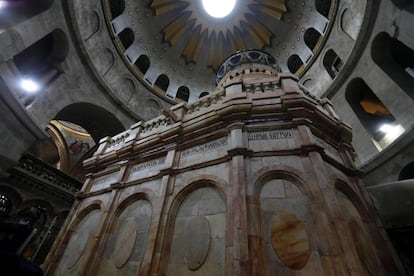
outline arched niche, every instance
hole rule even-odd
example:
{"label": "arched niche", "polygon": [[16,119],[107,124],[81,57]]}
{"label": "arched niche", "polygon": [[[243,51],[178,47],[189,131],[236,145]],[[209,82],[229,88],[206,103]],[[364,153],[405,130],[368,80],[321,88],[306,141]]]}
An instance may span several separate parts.
{"label": "arched niche", "polygon": [[258,196],[260,204],[260,210],[261,232],[263,239],[264,250],[267,262],[268,271],[277,271],[281,274],[289,274],[291,270],[300,270],[306,272],[306,266],[311,253],[311,242],[307,227],[311,223],[310,210],[310,202],[307,196],[305,196],[296,184],[288,180],[280,178],[266,178],[260,189]]}
{"label": "arched niche", "polygon": [[30,18],[46,10],[53,4],[53,0],[38,0],[34,1],[30,0],[5,0],[0,2],[0,27],[8,27]]}
{"label": "arched niche", "polygon": [[143,75],[147,72],[150,66],[150,60],[148,56],[144,55],[140,55],[137,60],[136,60],[134,64],[135,64]]}
{"label": "arched niche", "polygon": [[414,179],[414,162],[412,162],[408,164],[400,171],[398,178],[399,181],[403,180]]}
{"label": "arched niche", "polygon": [[305,31],[304,36],[304,41],[305,43],[312,52],[315,48],[318,42],[321,37],[321,34],[314,28],[309,28]]}
{"label": "arched niche", "polygon": [[372,43],[371,52],[372,58],[377,65],[409,96],[414,99],[414,93],[413,89],[414,85],[414,50],[410,48],[395,38],[391,38],[386,32],[382,32],[375,37]]}
{"label": "arched niche", "polygon": [[288,58],[287,64],[289,71],[293,74],[295,74],[304,64],[300,57],[296,54],[292,55]]}
{"label": "arched niche", "polygon": [[125,130],[124,126],[122,124],[115,115],[103,108],[99,106],[90,103],[82,102],[77,102],[69,105],[65,107],[56,114],[54,118],[56,120],[60,120],[70,122],[78,125],[85,129],[92,137],[97,144],[101,138],[108,136],[113,136]]}
{"label": "arched niche", "polygon": [[189,189],[177,196],[169,214],[169,221],[170,229],[168,229],[170,243],[168,263],[166,265],[166,274],[174,275],[178,271],[182,271],[197,275],[210,275],[212,270],[220,275],[225,273],[225,269],[226,227],[226,204],[220,192],[213,186],[204,186],[200,181],[201,185],[192,185],[190,191]]}
{"label": "arched niche", "polygon": [[101,219],[102,213],[99,205],[94,204],[82,211],[79,217],[71,226],[66,235],[71,235],[65,238],[68,240],[63,249],[64,253],[58,261],[58,265],[54,273],[57,275],[74,275],[78,274],[80,269],[85,265],[86,258],[85,257],[87,249],[87,245],[96,238],[96,232]]}
{"label": "arched niche", "polygon": [[132,196],[119,205],[120,207],[116,212],[115,219],[112,224],[112,227],[106,239],[106,243],[103,255],[98,266],[97,271],[97,275],[116,275],[139,274],[142,259],[146,251],[148,237],[149,237],[152,218],[152,207],[150,202],[141,194]]}
{"label": "arched niche", "polygon": [[[39,89],[44,89],[52,83],[60,74],[64,73],[63,67],[63,63],[68,55],[69,47],[68,39],[65,33],[59,29],[55,29],[55,30],[28,47],[14,56],[13,61],[19,72],[21,80],[25,79],[29,79],[38,84]],[[29,104],[35,99],[31,98],[26,100],[25,105]],[[37,96],[35,93],[33,97]]]}
{"label": "arched niche", "polygon": [[109,5],[111,14],[111,19],[113,19],[117,17],[123,13],[125,9],[125,1],[123,0],[107,0],[109,1]]}
{"label": "arched niche", "polygon": [[329,49],[325,54],[323,58],[323,65],[326,70],[332,79],[334,79],[343,67],[343,62],[333,49]]}
{"label": "arched niche", "polygon": [[133,31],[129,28],[125,28],[125,29],[121,31],[118,35],[119,38],[124,50],[128,49],[132,44],[134,42],[135,36]]}
{"label": "arched niche", "polygon": [[167,75],[163,74],[162,74],[158,76],[154,84],[157,87],[163,91],[166,92],[169,86],[169,79]]}
{"label": "arched niche", "polygon": [[386,125],[396,125],[397,123],[394,117],[388,109],[365,82],[362,78],[357,78],[350,81],[346,89],[345,96],[348,103],[351,107],[363,126],[375,141],[380,142],[386,135],[386,131],[382,130],[382,127]]}
{"label": "arched niche", "polygon": [[188,102],[190,94],[190,92],[188,88],[189,87],[184,86],[180,86],[182,87],[179,87],[177,91],[176,98],[177,98],[184,101]]}
{"label": "arched niche", "polygon": [[199,98],[201,98],[209,95],[209,93],[205,91],[201,93],[200,92]]}
{"label": "arched niche", "polygon": [[329,13],[332,2],[332,0],[315,0],[315,6],[317,11],[322,15],[327,18],[329,17]]}

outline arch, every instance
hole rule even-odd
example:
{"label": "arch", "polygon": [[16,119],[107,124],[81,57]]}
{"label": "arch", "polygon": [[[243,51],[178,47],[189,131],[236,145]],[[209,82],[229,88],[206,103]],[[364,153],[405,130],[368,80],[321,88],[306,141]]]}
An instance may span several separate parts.
{"label": "arch", "polygon": [[388,33],[382,32],[377,35],[372,42],[371,51],[372,58],[377,65],[409,96],[414,100],[414,92],[412,88],[414,87],[414,51],[395,38],[391,38]]}
{"label": "arch", "polygon": [[90,103],[83,102],[79,102],[68,105],[58,112],[54,118],[56,120],[61,120],[70,122],[78,125],[82,127],[89,133],[97,144],[101,138],[108,136],[113,136],[125,130],[125,129],[121,122],[112,113],[101,107]]}
{"label": "arch", "polygon": [[0,27],[8,27],[23,21],[32,17],[48,9],[52,4],[54,0],[38,0],[34,1],[28,0],[22,0],[18,1],[1,1],[3,6],[0,12]]}
{"label": "arch", "polygon": [[336,53],[333,49],[329,49],[325,54],[323,58],[323,65],[326,70],[332,79],[334,79],[343,67],[343,63],[341,59]]}
{"label": "arch", "polygon": [[184,101],[188,102],[190,94],[190,92],[188,88],[189,87],[184,86],[180,86],[177,91],[176,98],[177,98]]}
{"label": "arch", "polygon": [[68,55],[69,47],[68,39],[65,33],[60,29],[55,29],[55,30],[17,54],[13,57],[13,61],[21,76],[26,79],[30,79],[38,83],[41,89],[45,88],[53,82],[58,76],[64,72],[62,65]]}
{"label": "arch", "polygon": [[331,0],[315,0],[315,7],[318,12],[322,15],[327,18],[329,17],[329,13],[332,2]]}
{"label": "arch", "polygon": [[309,28],[305,31],[304,36],[304,41],[305,43],[312,52],[315,48],[318,42],[321,37],[321,34],[314,28]]}
{"label": "arch", "polygon": [[345,8],[342,12],[340,18],[340,24],[341,30],[353,40],[355,41],[356,40],[361,27],[362,22],[362,18],[359,14],[355,14],[351,8]]}
{"label": "arch", "polygon": [[354,206],[358,212],[364,222],[372,222],[372,219],[366,206],[359,196],[358,195],[350,185],[346,182],[340,179],[336,179],[335,182],[335,189],[343,193]]}
{"label": "arch", "polygon": [[125,1],[123,0],[109,0],[109,4],[111,15],[112,16],[111,19],[113,19],[117,17],[123,13],[125,9]]}
{"label": "arch", "polygon": [[[165,240],[167,241],[164,246],[164,252],[168,252],[168,258],[163,258],[161,266],[164,271],[168,269],[168,264],[175,261],[171,256],[173,253],[177,254],[176,250],[182,247],[188,247],[188,244],[181,244],[182,239],[177,239],[176,232],[176,222],[180,220],[180,225],[185,227],[184,235],[193,222],[201,220],[205,222],[208,221],[208,217],[216,217],[216,221],[224,221],[224,230],[222,224],[213,223],[213,224],[208,223],[209,229],[204,234],[207,232],[221,233],[216,236],[212,236],[208,238],[213,245],[209,248],[215,248],[215,250],[223,250],[215,256],[221,256],[219,263],[224,264],[224,255],[227,231],[228,231],[226,222],[228,219],[226,197],[223,188],[224,182],[213,176],[203,175],[192,179],[189,184],[184,186],[176,195],[173,200],[168,211],[166,236]],[[203,262],[218,262],[217,258],[204,258],[198,266],[202,268]],[[194,208],[198,208],[197,213],[189,212],[189,210]],[[201,274],[206,274],[207,271],[196,270]],[[210,254],[213,249],[207,250],[207,255]],[[201,235],[198,231],[195,235]],[[190,265],[187,261],[188,270]],[[211,204],[212,199],[215,203]],[[210,228],[214,228],[212,232]],[[184,252],[188,248],[184,248]]]}
{"label": "arch", "polygon": [[163,74],[162,74],[157,77],[157,78],[154,85],[159,88],[163,91],[166,92],[169,86],[169,79],[167,75]]}
{"label": "arch", "polygon": [[129,28],[125,28],[125,29],[121,31],[118,35],[119,38],[125,50],[129,48],[132,44],[134,42],[135,36],[133,30]]}
{"label": "arch", "polygon": [[209,95],[209,93],[205,91],[201,93],[200,92],[199,98],[201,98]]}
{"label": "arch", "polygon": [[414,162],[412,162],[403,167],[405,168],[400,171],[398,178],[399,181],[403,180],[414,179]]}
{"label": "arch", "polygon": [[304,180],[305,179],[300,171],[296,168],[290,166],[284,165],[277,165],[273,166],[265,167],[255,173],[256,179],[253,189],[253,193],[255,196],[259,195],[263,185],[269,181],[273,179],[281,179],[289,181],[296,185],[302,193],[310,199],[314,197],[310,189]]}
{"label": "arch", "polygon": [[365,82],[362,78],[355,78],[349,82],[345,92],[345,98],[366,130],[376,141],[380,141],[384,137],[384,133],[379,129],[385,124],[395,124],[395,119],[391,113]]}
{"label": "arch", "polygon": [[292,55],[288,58],[287,64],[289,71],[293,74],[295,74],[304,64],[300,57],[296,54]]}
{"label": "arch", "polygon": [[145,55],[140,55],[138,59],[136,60],[134,64],[135,64],[143,75],[147,72],[150,66],[150,59]]}

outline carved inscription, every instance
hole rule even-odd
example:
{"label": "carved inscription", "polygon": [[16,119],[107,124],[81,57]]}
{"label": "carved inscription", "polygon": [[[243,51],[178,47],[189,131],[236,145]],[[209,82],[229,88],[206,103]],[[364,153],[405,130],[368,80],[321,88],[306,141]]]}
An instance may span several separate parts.
{"label": "carved inscription", "polygon": [[97,178],[93,181],[93,185],[107,184],[111,184],[116,182],[117,181],[118,173],[114,173],[106,175]]}
{"label": "carved inscription", "polygon": [[163,158],[160,158],[144,162],[136,165],[131,168],[130,172],[132,173],[142,171],[148,169],[152,167],[156,167],[161,165],[165,163],[166,159],[166,157],[161,157]]}
{"label": "carved inscription", "polygon": [[279,130],[275,131],[268,131],[254,132],[250,132],[248,135],[248,139],[249,141],[260,140],[270,140],[285,139],[289,139],[293,138],[293,134],[291,130]]}
{"label": "carved inscription", "polygon": [[227,146],[228,142],[227,141],[227,137],[223,137],[223,138],[218,139],[204,144],[187,149],[183,151],[182,151],[181,155],[182,157],[186,157],[214,150],[222,147]]}

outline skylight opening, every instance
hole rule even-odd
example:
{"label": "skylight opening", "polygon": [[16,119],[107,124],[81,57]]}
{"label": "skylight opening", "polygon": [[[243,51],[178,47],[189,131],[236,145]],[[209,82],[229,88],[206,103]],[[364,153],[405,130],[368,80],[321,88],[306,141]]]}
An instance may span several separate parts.
{"label": "skylight opening", "polygon": [[223,18],[230,14],[234,9],[236,2],[236,0],[202,0],[202,3],[205,10],[209,15],[215,18]]}

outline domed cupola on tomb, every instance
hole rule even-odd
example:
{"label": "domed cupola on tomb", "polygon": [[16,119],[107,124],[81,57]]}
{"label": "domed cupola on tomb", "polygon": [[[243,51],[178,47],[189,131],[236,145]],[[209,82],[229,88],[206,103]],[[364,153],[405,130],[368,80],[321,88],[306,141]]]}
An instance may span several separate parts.
{"label": "domed cupola on tomb", "polygon": [[351,143],[351,128],[336,115],[329,100],[316,97],[298,84],[296,76],[290,73],[282,73],[276,59],[262,50],[243,50],[229,56],[218,68],[216,88],[207,95],[191,103],[181,103],[164,110],[160,116],[134,124],[126,131],[114,136],[101,139],[94,155],[84,162],[87,179],[78,195],[69,219],[65,224],[47,260],[46,273],[58,275],[324,275],[399,275],[398,264],[355,166],[355,155]]}

